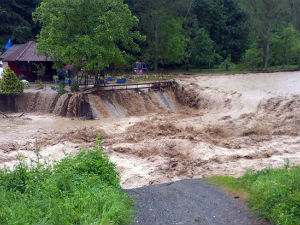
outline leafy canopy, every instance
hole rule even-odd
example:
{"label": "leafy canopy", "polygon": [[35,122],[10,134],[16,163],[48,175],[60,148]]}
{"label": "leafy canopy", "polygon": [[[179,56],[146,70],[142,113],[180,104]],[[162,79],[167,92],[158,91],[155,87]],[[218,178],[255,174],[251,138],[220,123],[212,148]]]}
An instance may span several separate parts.
{"label": "leafy canopy", "polygon": [[194,64],[203,65],[210,65],[214,64],[214,63],[218,57],[221,57],[216,53],[215,48],[215,41],[211,40],[207,32],[204,28],[200,28],[195,37],[192,41],[192,46],[191,51],[192,61]]}
{"label": "leafy canopy", "polygon": [[138,19],[132,15],[127,5],[121,0],[44,0],[34,13],[34,20],[39,22],[43,28],[38,36],[38,43],[37,47],[40,52],[52,57],[50,58],[56,62],[56,65],[63,64],[80,64],[85,71],[89,71],[96,72],[104,69],[112,63],[116,65],[125,63],[127,58],[131,53],[135,54],[140,50],[137,42],[143,40],[143,36],[135,29],[138,23]]}
{"label": "leafy canopy", "polygon": [[9,68],[11,67],[7,67],[4,72],[3,75],[3,77],[0,83],[0,93],[7,95],[19,95],[23,93],[24,87],[23,83],[18,78],[14,72]]}
{"label": "leafy canopy", "polygon": [[205,28],[209,35],[211,39],[215,42],[216,52],[225,59],[230,53],[233,62],[238,62],[246,48],[248,35],[247,20],[246,14],[242,10],[237,1],[233,0],[195,0],[192,5],[191,11],[196,17],[199,28]]}
{"label": "leafy canopy", "polygon": [[179,17],[179,19],[171,19],[167,21],[163,24],[161,24],[161,32],[159,33],[160,43],[158,50],[159,58],[160,63],[164,65],[166,64],[177,63],[182,63],[187,56],[186,49],[188,39],[183,33],[182,25],[182,21]]}
{"label": "leafy canopy", "polygon": [[274,33],[271,39],[272,59],[274,64],[286,65],[291,64],[297,64],[298,60],[299,60],[300,50],[300,36],[298,31],[292,26],[294,25],[289,25],[289,26],[281,29]]}

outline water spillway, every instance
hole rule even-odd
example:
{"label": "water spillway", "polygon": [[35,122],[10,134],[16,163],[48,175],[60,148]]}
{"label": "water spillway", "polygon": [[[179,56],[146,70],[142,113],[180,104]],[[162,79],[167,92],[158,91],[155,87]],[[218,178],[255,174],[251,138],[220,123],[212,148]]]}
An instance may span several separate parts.
{"label": "water spillway", "polygon": [[60,96],[57,92],[50,89],[44,89],[40,90],[26,90],[21,96],[14,96],[12,100],[8,100],[7,96],[0,95],[0,111],[11,112],[38,113],[50,113],[59,116],[74,117],[78,117],[86,119],[96,119],[112,117],[115,118],[120,118],[128,116],[143,115],[150,113],[176,111],[176,98],[172,89],[167,89],[162,92],[158,90],[148,89],[135,89],[123,91],[116,90],[112,91],[94,90],[95,91],[72,93],[67,93]]}

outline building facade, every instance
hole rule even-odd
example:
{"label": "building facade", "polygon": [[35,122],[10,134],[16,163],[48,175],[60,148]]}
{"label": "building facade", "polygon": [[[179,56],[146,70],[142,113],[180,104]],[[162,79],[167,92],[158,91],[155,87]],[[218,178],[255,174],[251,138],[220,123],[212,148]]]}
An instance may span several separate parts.
{"label": "building facade", "polygon": [[30,41],[24,44],[18,44],[12,45],[12,47],[8,49],[5,53],[0,56],[0,59],[3,63],[3,67],[4,69],[8,66],[21,78],[32,82],[38,79],[37,73],[37,69],[38,65],[43,65],[45,68],[45,74],[42,78],[42,80],[48,81],[52,80],[52,76],[55,74],[55,70],[52,69],[53,63],[50,59],[43,55],[37,55],[36,42]]}

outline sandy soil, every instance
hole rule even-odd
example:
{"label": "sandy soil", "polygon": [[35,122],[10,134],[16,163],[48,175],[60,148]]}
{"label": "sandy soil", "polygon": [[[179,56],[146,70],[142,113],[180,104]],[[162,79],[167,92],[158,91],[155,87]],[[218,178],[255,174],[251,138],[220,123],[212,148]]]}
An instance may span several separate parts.
{"label": "sandy soil", "polygon": [[[248,170],[257,170],[265,168],[283,166],[288,159],[291,164],[300,164],[300,72],[288,72],[290,73],[250,74],[215,76],[182,76],[177,79],[179,86],[174,92],[178,102],[168,93],[162,95],[155,93],[153,102],[162,101],[166,108],[157,112],[136,116],[119,116],[112,111],[110,118],[88,121],[83,121],[44,114],[28,114],[22,119],[5,119],[0,117],[0,167],[12,167],[20,156],[28,160],[35,158],[34,150],[38,147],[42,156],[51,159],[59,159],[64,157],[64,152],[75,153],[79,151],[82,146],[91,147],[98,133],[102,134],[105,148],[120,173],[123,187],[128,188],[133,188],[155,183],[163,183],[184,178],[195,178],[219,174],[227,174],[237,176],[241,175]],[[149,106],[144,106],[143,114]],[[130,109],[135,110],[132,105]]]}

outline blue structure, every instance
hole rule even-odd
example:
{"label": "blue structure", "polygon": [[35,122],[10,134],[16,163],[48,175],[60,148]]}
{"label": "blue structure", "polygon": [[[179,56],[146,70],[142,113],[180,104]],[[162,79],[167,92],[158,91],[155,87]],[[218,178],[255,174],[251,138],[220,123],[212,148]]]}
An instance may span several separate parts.
{"label": "blue structure", "polygon": [[5,47],[5,49],[6,51],[12,47],[12,43],[11,39],[9,39]]}
{"label": "blue structure", "polygon": [[126,79],[124,78],[119,78],[121,79],[117,79],[117,83],[126,83]]}

